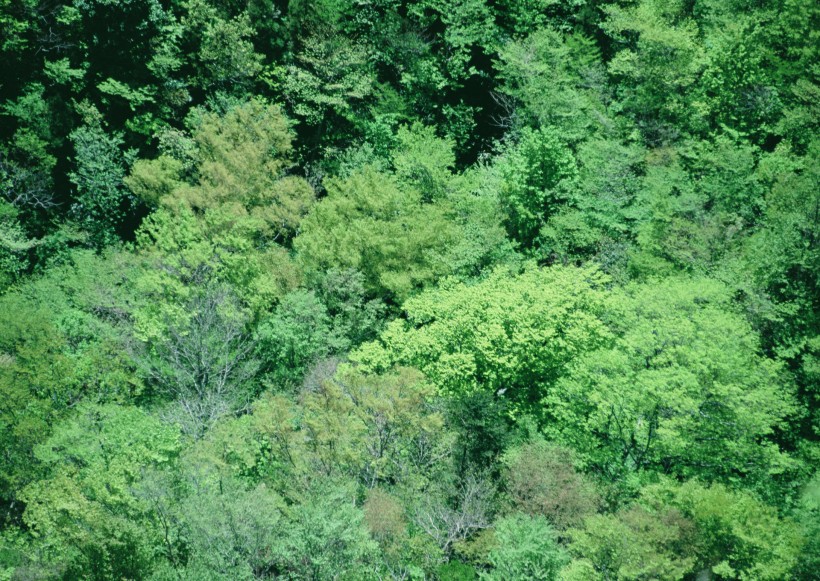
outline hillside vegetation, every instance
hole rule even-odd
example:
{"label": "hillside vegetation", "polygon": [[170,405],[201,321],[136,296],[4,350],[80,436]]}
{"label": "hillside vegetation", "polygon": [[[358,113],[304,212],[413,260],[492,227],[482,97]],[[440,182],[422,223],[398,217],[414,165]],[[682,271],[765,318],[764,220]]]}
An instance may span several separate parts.
{"label": "hillside vegetation", "polygon": [[0,0],[0,581],[70,580],[235,581],[258,579],[305,580],[773,581],[818,579],[820,560],[820,3],[801,0]]}

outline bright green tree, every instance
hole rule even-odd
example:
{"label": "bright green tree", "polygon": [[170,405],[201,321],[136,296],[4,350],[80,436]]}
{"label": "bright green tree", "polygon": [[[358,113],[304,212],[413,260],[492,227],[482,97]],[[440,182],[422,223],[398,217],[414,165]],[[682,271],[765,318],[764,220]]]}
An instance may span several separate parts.
{"label": "bright green tree", "polygon": [[180,450],[178,432],[137,408],[112,405],[83,405],[69,418],[57,426],[49,439],[36,448],[35,455],[46,468],[47,476],[25,488],[20,495],[27,505],[24,520],[33,533],[43,539],[45,552],[66,566],[68,576],[98,579],[145,577],[153,565],[156,545],[160,542],[160,531],[149,519],[149,507],[135,495],[132,487],[139,481],[145,467],[169,466]]}
{"label": "bright green tree", "polygon": [[600,319],[603,295],[601,289],[608,279],[592,268],[561,268],[540,269],[530,266],[518,275],[501,269],[480,282],[469,284],[452,281],[409,300],[404,305],[406,318],[391,323],[378,342],[363,346],[353,357],[369,368],[382,368],[397,363],[416,366],[445,394],[459,397],[479,390],[512,401],[515,412],[526,411],[541,414],[540,401],[549,385],[564,375],[575,359],[605,342],[610,333]]}
{"label": "bright green tree", "polygon": [[580,355],[571,362],[565,375],[552,385],[542,403],[550,418],[548,432],[582,453],[587,460],[608,475],[649,468],[685,476],[762,482],[792,466],[789,459],[770,437],[795,410],[792,387],[779,364],[759,355],[759,338],[745,320],[731,308],[729,290],[718,283],[706,280],[670,279],[661,282],[633,285],[608,297],[607,318],[613,339],[604,346]]}
{"label": "bright green tree", "polygon": [[531,516],[516,514],[501,519],[494,524],[496,547],[490,551],[488,559],[492,567],[490,571],[481,575],[482,579],[498,580],[507,579],[519,579],[523,581],[554,581],[559,579],[559,573],[568,557],[558,544],[556,535],[546,518],[539,516]]}
{"label": "bright green tree", "polygon": [[369,167],[343,180],[327,181],[328,196],[318,203],[302,224],[302,233],[293,242],[302,262],[315,274],[333,268],[353,268],[363,272],[368,289],[373,295],[400,301],[422,286],[452,271],[446,256],[449,245],[459,238],[457,225],[451,217],[452,211],[447,204],[424,204],[418,191],[400,189],[393,178]]}

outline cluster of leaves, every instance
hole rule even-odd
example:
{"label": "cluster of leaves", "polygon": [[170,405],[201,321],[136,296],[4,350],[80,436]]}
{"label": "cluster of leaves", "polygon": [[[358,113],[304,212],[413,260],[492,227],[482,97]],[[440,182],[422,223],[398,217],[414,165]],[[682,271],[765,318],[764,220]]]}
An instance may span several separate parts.
{"label": "cluster of leaves", "polygon": [[804,1],[539,0],[168,0],[0,0],[0,574],[0,579],[298,579],[747,580],[814,579],[820,566],[820,113],[819,8]]}

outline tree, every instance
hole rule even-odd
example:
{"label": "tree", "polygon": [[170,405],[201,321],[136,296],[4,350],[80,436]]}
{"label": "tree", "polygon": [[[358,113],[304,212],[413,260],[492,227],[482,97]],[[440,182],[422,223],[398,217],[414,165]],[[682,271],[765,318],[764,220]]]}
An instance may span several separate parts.
{"label": "tree", "polygon": [[258,369],[260,363],[251,357],[254,347],[252,340],[246,329],[247,317],[228,288],[207,285],[193,295],[177,318],[165,320],[162,334],[148,343],[143,365],[148,378],[156,387],[160,393],[172,401],[172,406],[167,412],[169,418],[178,423],[184,432],[195,437],[201,437],[207,429],[222,417],[248,408],[253,392],[248,383]]}
{"label": "tree", "polygon": [[178,572],[186,578],[203,576],[227,579],[257,579],[276,569],[279,556],[277,550],[287,527],[284,521],[285,502],[263,484],[249,489],[241,482],[227,474],[198,474],[194,472],[185,475],[189,479],[187,496],[175,502],[173,507],[187,543],[187,561],[184,568]]}
{"label": "tree", "polygon": [[650,506],[666,505],[678,511],[693,523],[696,533],[685,545],[688,554],[696,557],[698,570],[706,570],[722,577],[733,579],[780,579],[789,577],[802,548],[801,532],[791,519],[778,517],[777,511],[749,493],[731,490],[720,484],[705,486],[695,480],[679,484],[668,482],[648,487],[642,494],[643,502]]}
{"label": "tree", "polygon": [[455,165],[454,142],[450,139],[441,139],[436,136],[434,127],[425,127],[418,122],[409,127],[401,126],[396,134],[397,146],[392,153],[392,160],[398,180],[402,183],[421,192],[423,200],[428,201],[444,197],[453,178],[452,170]]}
{"label": "tree", "polygon": [[352,120],[357,108],[361,107],[371,96],[375,82],[375,76],[368,61],[368,54],[364,46],[329,30],[308,35],[301,40],[302,48],[294,54],[294,62],[283,70],[282,88],[296,117],[303,119],[306,125],[320,129],[330,124],[341,125],[339,120]]}
{"label": "tree", "polygon": [[16,493],[33,479],[37,472],[33,448],[49,434],[50,422],[55,407],[61,408],[64,403],[64,395],[58,388],[63,382],[70,383],[71,378],[69,362],[63,353],[65,343],[46,312],[17,297],[5,295],[0,315],[3,331],[0,337],[0,413],[0,435],[4,452],[0,466],[0,494],[7,509],[14,506]]}
{"label": "tree", "polygon": [[184,55],[190,62],[195,72],[195,87],[200,90],[214,84],[224,90],[233,90],[241,94],[249,89],[255,76],[261,71],[263,55],[256,53],[252,40],[255,33],[247,13],[227,14],[218,10],[217,6],[202,0],[192,0],[185,3],[185,15],[180,21],[180,26],[177,34],[187,46]]}
{"label": "tree", "polygon": [[[566,202],[547,218],[538,235],[538,255],[546,260],[567,264],[582,260],[595,259],[604,271],[621,280],[627,276],[626,270],[638,229],[637,219],[643,216],[642,205],[638,203],[643,181],[645,150],[635,145],[625,145],[614,139],[589,139],[578,146],[578,178],[569,189]],[[664,241],[653,240],[658,246]]]}
{"label": "tree", "polygon": [[[245,102],[232,103],[223,114],[212,111],[195,111],[189,117],[191,136],[166,143],[168,151],[156,159],[137,162],[126,182],[131,189],[146,200],[172,209],[189,208],[201,214],[211,210],[218,210],[239,221],[246,221],[257,233],[255,237],[283,241],[292,236],[313,201],[314,193],[305,180],[286,173],[291,166],[292,138],[287,120],[279,108],[256,98]],[[185,175],[186,165],[190,166],[188,180]]]}
{"label": "tree", "polygon": [[23,521],[44,541],[44,552],[66,566],[66,575],[100,580],[115,577],[145,577],[153,566],[155,547],[159,545],[160,532],[149,520],[148,507],[131,491],[145,468],[167,466],[173,462],[180,450],[178,432],[133,406],[80,405],[73,415],[57,426],[50,438],[35,450],[36,457],[46,467],[46,477],[26,487],[19,496],[27,503]]}
{"label": "tree", "polygon": [[1,111],[4,117],[10,117],[16,128],[0,151],[0,193],[5,201],[10,203],[19,209],[31,212],[52,209],[57,203],[53,189],[53,174],[57,161],[53,149],[56,141],[53,127],[50,121],[52,117],[51,108],[45,97],[45,87],[40,83],[28,83],[16,98],[3,104]]}
{"label": "tree", "polygon": [[618,580],[647,579],[678,580],[693,572],[695,560],[692,554],[691,545],[696,537],[692,523],[676,509],[664,508],[650,511],[640,506],[635,506],[607,515],[593,515],[586,517],[582,527],[567,531],[570,538],[569,551],[576,559],[563,571],[563,578],[574,580],[588,579],[597,580],[614,579]]}
{"label": "tree", "polygon": [[806,542],[799,552],[797,568],[794,573],[800,578],[809,578],[820,564],[820,477],[816,476],[806,485],[801,495],[800,502],[796,511],[796,522],[801,529],[802,535]]}
{"label": "tree", "polygon": [[560,531],[577,524],[585,517],[595,512],[600,504],[600,500],[593,485],[575,469],[571,450],[554,445],[538,438],[517,447],[506,451],[501,459],[504,470],[505,490],[513,509],[534,517],[544,516],[553,527]]}
{"label": "tree", "polygon": [[540,401],[548,387],[565,373],[574,359],[604,343],[609,334],[600,318],[603,298],[601,289],[608,279],[595,269],[557,267],[542,269],[530,265],[518,274],[500,269],[485,279],[471,284],[450,281],[405,302],[404,307],[406,318],[392,322],[377,342],[365,345],[352,356],[368,369],[381,369],[396,364],[417,366],[444,395],[459,397],[479,390],[510,401],[513,415],[528,411],[538,417],[542,412]]}
{"label": "tree", "polygon": [[535,131],[525,128],[516,144],[509,147],[497,164],[502,176],[501,200],[507,213],[508,233],[525,248],[532,248],[540,228],[549,217],[556,212],[568,195],[567,191],[577,172],[575,160],[569,149],[562,141],[556,128],[548,127]]}
{"label": "tree", "polygon": [[285,296],[275,309],[271,316],[262,321],[257,328],[256,335],[258,343],[257,352],[262,362],[266,381],[279,390],[291,388],[299,384],[310,366],[337,349],[337,342],[331,330],[331,322],[326,309],[319,301],[314,292],[298,290]]}
{"label": "tree", "polygon": [[492,567],[490,571],[481,575],[481,579],[519,579],[523,581],[553,581],[559,579],[559,573],[568,556],[558,545],[555,533],[546,519],[541,516],[531,516],[516,514],[498,520],[494,525],[495,538],[497,545],[490,551],[488,559]]}
{"label": "tree", "polygon": [[135,283],[141,294],[151,298],[135,314],[135,327],[142,336],[149,337],[159,333],[167,317],[178,317],[186,301],[202,287],[208,285],[229,286],[242,305],[249,308],[255,318],[267,310],[289,291],[296,287],[299,281],[299,274],[286,250],[275,244],[258,246],[254,239],[259,232],[253,222],[238,219],[227,210],[219,209],[207,211],[201,217],[188,209],[177,210],[159,209],[146,218],[137,234],[137,245],[145,266]]}
{"label": "tree", "polygon": [[451,551],[456,543],[466,540],[472,535],[491,526],[492,518],[494,489],[492,483],[481,475],[471,473],[461,483],[454,498],[448,499],[439,491],[431,490],[418,501],[414,517],[415,524],[436,542],[446,555]]}
{"label": "tree", "polygon": [[0,200],[0,293],[16,282],[27,269],[28,265],[28,253],[37,245],[37,241],[28,238],[19,221],[17,211],[12,205]]}
{"label": "tree", "polygon": [[377,546],[370,537],[364,523],[364,513],[354,504],[352,490],[342,482],[320,482],[315,484],[301,503],[292,508],[288,527],[280,547],[280,561],[287,572],[298,578],[316,580],[338,577],[365,579],[370,576]]}
{"label": "tree", "polygon": [[380,375],[368,375],[348,366],[341,366],[332,378],[321,383],[314,393],[305,393],[303,427],[319,470],[329,475],[344,473],[357,478],[369,489],[386,482],[399,483],[412,489],[424,488],[436,463],[447,457],[448,448],[443,416],[434,404],[435,391],[415,369],[399,368]]}
{"label": "tree", "polygon": [[92,119],[88,124],[75,130],[71,135],[75,151],[75,170],[69,176],[76,189],[75,203],[71,208],[81,225],[90,233],[93,244],[100,248],[113,242],[128,213],[132,211],[132,201],[123,185],[126,169],[122,150],[122,137],[118,135],[109,135],[103,128],[100,119]]}
{"label": "tree", "polygon": [[680,132],[705,130],[703,106],[697,101],[699,80],[708,61],[704,47],[700,42],[698,24],[686,14],[685,3],[663,3],[652,0],[645,0],[633,6],[625,7],[610,4],[606,9],[607,18],[601,25],[605,32],[613,39],[618,50],[608,65],[609,72],[616,80],[619,95],[625,108],[633,115],[641,128],[647,141],[654,144],[673,142]]}
{"label": "tree", "polygon": [[634,470],[653,469],[677,475],[761,483],[789,466],[790,460],[769,437],[795,410],[792,389],[778,364],[759,355],[759,339],[743,318],[732,310],[727,289],[712,280],[670,279],[660,282],[632,286],[610,296],[607,320],[614,336],[612,342],[576,357],[565,374],[550,388],[542,403],[549,417],[547,432],[581,453],[585,459],[610,477]]}
{"label": "tree", "polygon": [[419,192],[401,190],[393,178],[368,167],[345,179],[328,180],[328,196],[318,203],[305,220],[300,234],[293,243],[301,260],[311,272],[318,273],[334,268],[352,268],[363,272],[370,295],[400,301],[416,289],[449,272],[450,268],[446,256],[448,246],[458,237],[456,224],[451,220],[451,209],[445,204],[423,204]]}
{"label": "tree", "polygon": [[[543,14],[532,14],[526,24],[526,30],[531,33],[524,38],[511,40],[500,48],[495,66],[500,84],[496,98],[505,117],[500,121],[514,130],[523,127],[556,127],[564,139],[571,143],[588,139],[597,132],[611,130],[615,124],[605,110],[606,75],[601,63],[600,52],[593,40],[577,32],[571,35],[562,33],[552,27],[534,28],[531,19],[543,18]],[[512,10],[521,8],[521,2],[512,2]]]}

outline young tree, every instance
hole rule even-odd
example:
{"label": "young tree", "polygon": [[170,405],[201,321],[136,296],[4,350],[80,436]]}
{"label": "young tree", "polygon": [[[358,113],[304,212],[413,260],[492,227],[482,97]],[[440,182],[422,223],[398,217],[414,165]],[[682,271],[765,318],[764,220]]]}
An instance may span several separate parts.
{"label": "young tree", "polygon": [[481,579],[496,580],[514,579],[525,581],[554,581],[559,579],[559,574],[568,557],[558,544],[555,532],[544,517],[515,514],[498,520],[494,525],[494,529],[496,546],[490,551],[488,559],[492,567],[490,571],[481,575]]}
{"label": "young tree", "polygon": [[248,409],[254,389],[248,383],[258,370],[259,362],[252,358],[254,347],[253,341],[247,330],[247,319],[230,290],[224,287],[206,286],[196,292],[184,306],[184,311],[175,319],[167,319],[161,336],[146,344],[147,351],[143,356],[143,366],[148,378],[156,387],[160,393],[171,400],[171,406],[166,412],[169,418],[178,423],[185,433],[198,438],[223,416]]}

